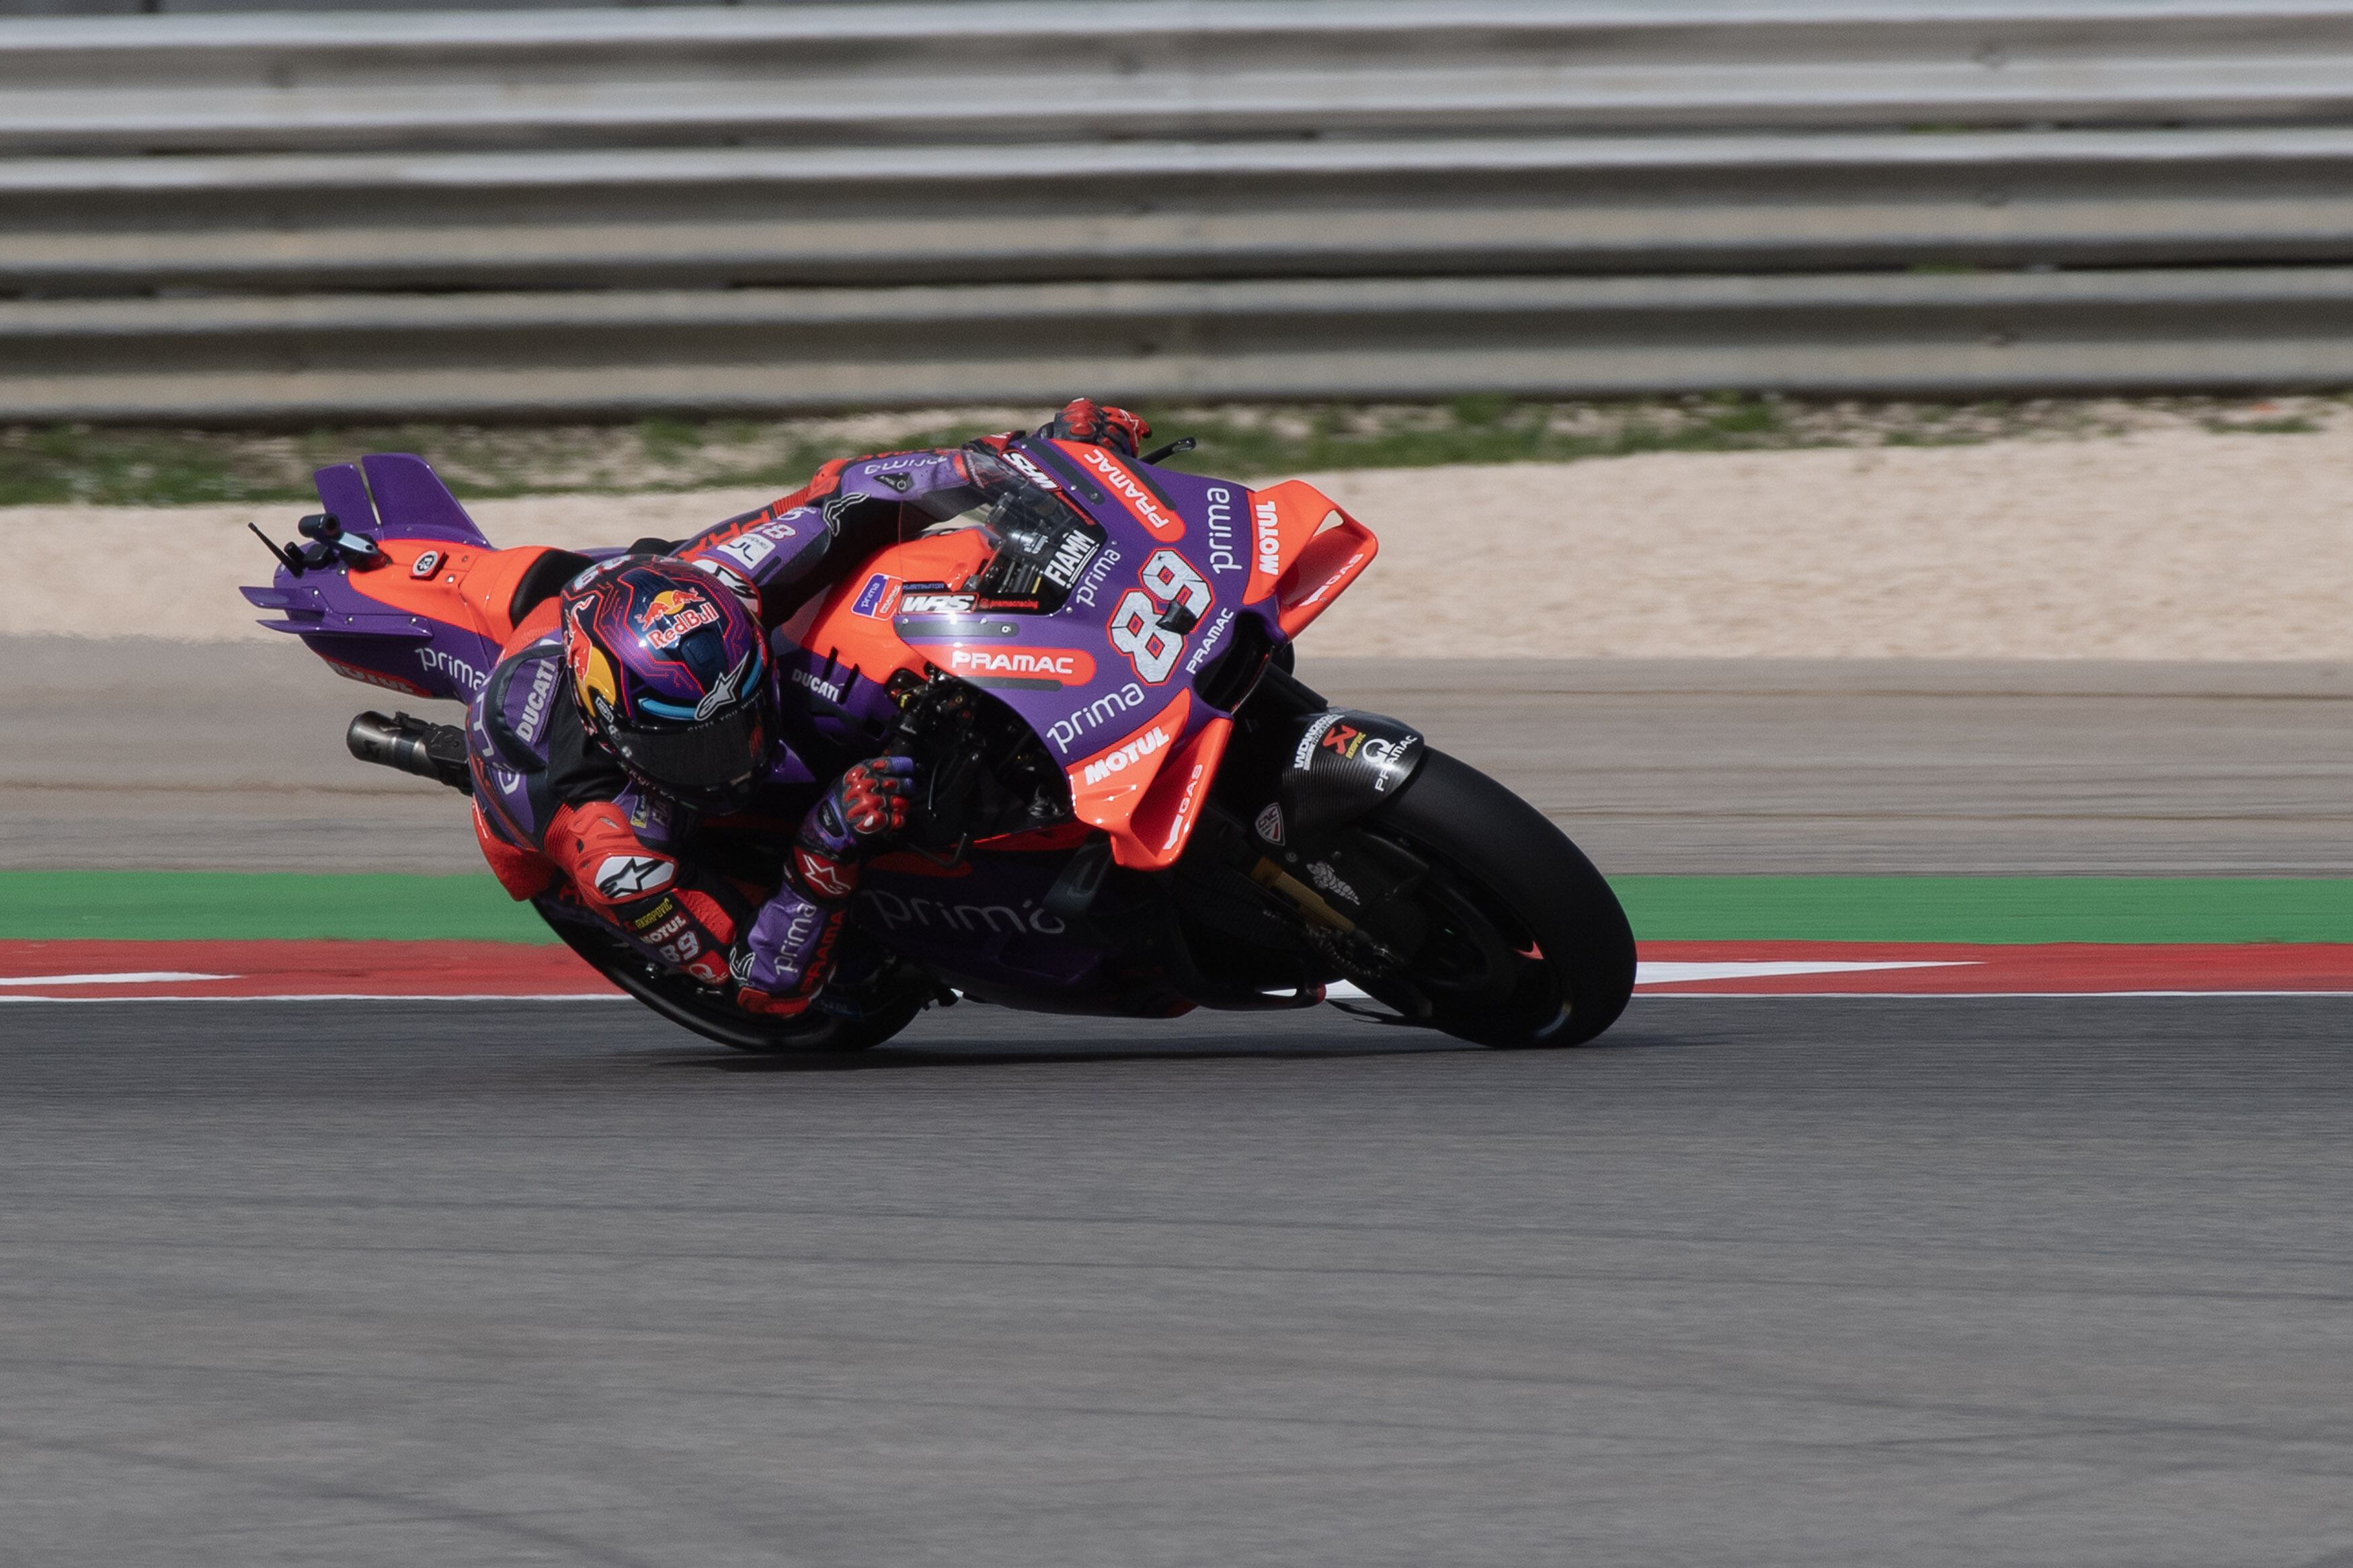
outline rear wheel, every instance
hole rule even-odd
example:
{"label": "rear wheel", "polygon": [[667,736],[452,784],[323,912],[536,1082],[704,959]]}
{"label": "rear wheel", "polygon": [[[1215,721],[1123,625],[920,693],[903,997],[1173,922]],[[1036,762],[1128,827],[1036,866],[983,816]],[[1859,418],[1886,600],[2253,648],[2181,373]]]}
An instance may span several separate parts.
{"label": "rear wheel", "polygon": [[936,994],[927,979],[894,963],[868,988],[872,994],[871,1005],[851,1017],[813,1007],[796,1017],[781,1018],[751,1013],[684,977],[652,965],[616,934],[542,910],[543,917],[572,950],[621,989],[671,1022],[733,1049],[760,1054],[848,1054],[877,1047],[905,1028]]}
{"label": "rear wheel", "polygon": [[[1632,932],[1615,894],[1584,854],[1544,816],[1500,784],[1449,755],[1431,750],[1400,795],[1361,828],[1426,868],[1400,888],[1412,934],[1395,960],[1356,977],[1362,989],[1409,1017],[1461,1038],[1504,1048],[1572,1046],[1596,1037],[1620,1016],[1633,989],[1636,956]],[[1379,940],[1379,921],[1373,916],[1366,933]]]}

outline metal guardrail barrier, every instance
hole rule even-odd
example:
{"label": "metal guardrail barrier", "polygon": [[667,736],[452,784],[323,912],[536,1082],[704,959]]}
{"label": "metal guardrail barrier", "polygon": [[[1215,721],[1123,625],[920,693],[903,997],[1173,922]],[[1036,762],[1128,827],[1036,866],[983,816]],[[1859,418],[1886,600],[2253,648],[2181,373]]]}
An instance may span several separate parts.
{"label": "metal guardrail barrier", "polygon": [[1509,0],[992,0],[988,3],[0,18],[0,418],[290,419],[383,414],[508,415],[989,401],[1090,388],[1128,395],[1430,395],[1483,389],[1560,395],[1736,388],[1940,394],[2054,387],[2193,387],[2353,380],[2353,0],[1760,0],[1609,5]]}

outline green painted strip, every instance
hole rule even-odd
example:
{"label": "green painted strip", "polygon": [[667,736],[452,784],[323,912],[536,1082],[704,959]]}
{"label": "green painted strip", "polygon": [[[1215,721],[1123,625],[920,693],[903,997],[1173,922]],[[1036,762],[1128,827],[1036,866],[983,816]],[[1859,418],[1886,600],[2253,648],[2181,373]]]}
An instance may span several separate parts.
{"label": "green painted strip", "polygon": [[458,876],[140,871],[0,871],[0,940],[87,939],[120,940],[455,939],[540,943],[556,940],[529,906],[514,903],[488,873]]}
{"label": "green painted strip", "polygon": [[[2353,879],[1805,877],[1627,877],[1614,880],[1640,937],[1651,940],[1774,940],[2000,942],[2353,942]],[[545,942],[554,940],[528,907],[512,902],[491,877],[132,871],[0,871],[0,940],[444,939]]]}
{"label": "green painted strip", "polygon": [[1829,877],[1625,877],[1613,880],[1640,939],[2116,943],[2353,942],[2353,879]]}

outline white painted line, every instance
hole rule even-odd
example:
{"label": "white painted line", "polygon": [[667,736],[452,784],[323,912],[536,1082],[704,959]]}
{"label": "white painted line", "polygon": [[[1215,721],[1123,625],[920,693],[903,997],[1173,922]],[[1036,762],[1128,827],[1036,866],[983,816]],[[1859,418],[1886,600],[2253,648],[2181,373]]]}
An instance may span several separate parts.
{"label": "white painted line", "polygon": [[25,987],[62,985],[138,984],[231,980],[239,977],[232,974],[215,974],[189,972],[119,972],[113,973],[0,977],[0,987]]}
{"label": "white painted line", "polygon": [[367,1002],[547,1002],[631,1001],[626,994],[616,991],[591,993],[527,994],[449,994],[307,993],[248,995],[228,994],[99,996],[52,996],[0,994],[0,1004],[63,1004],[90,1005],[167,1002],[181,1003],[301,1002],[346,1001]]}
{"label": "white painted line", "polygon": [[1870,961],[1793,960],[1789,961],[1638,962],[1636,985],[1658,984],[1936,967],[1971,966],[1980,961]]}
{"label": "white painted line", "polygon": [[[1892,992],[1650,992],[1644,999],[1675,1001],[1918,1000],[1954,1002],[1998,999],[2046,1000],[2285,998],[2353,998],[2353,990],[2212,990],[2205,991],[2094,991],[1895,993]],[[355,993],[241,995],[221,994],[100,996],[50,996],[0,994],[0,1005],[93,1005],[163,1003],[289,1003],[333,1001],[374,1003],[627,1002],[634,999],[617,992],[511,994],[404,994]],[[1340,983],[1327,989],[1327,994],[1345,996]]]}
{"label": "white painted line", "polygon": [[[1791,960],[1786,961],[1638,962],[1636,986],[1798,975],[1938,967],[1971,966],[1980,961],[1872,961]],[[1344,980],[1326,987],[1328,1000],[1372,1000],[1364,991]]]}
{"label": "white painted line", "polygon": [[2139,990],[1897,993],[1894,992],[1652,992],[1647,999],[1677,1000],[1745,999],[1753,1000],[1914,1000],[1964,1001],[1992,999],[2092,999],[2149,998],[2182,999],[2212,998],[2353,997],[2353,991],[2344,990]]}

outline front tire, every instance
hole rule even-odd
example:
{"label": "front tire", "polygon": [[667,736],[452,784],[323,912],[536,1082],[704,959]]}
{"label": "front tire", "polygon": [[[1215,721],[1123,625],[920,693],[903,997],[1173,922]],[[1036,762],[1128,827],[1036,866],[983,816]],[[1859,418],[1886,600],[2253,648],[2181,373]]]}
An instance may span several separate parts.
{"label": "front tire", "polygon": [[779,1018],[748,1012],[686,978],[653,966],[617,935],[542,909],[542,916],[566,945],[623,991],[670,1022],[734,1049],[763,1055],[855,1053],[878,1046],[907,1027],[934,996],[932,986],[910,973],[870,1011],[851,1017],[812,1007],[796,1017]]}
{"label": "front tire", "polygon": [[1447,754],[1430,749],[1398,797],[1367,821],[1366,830],[1393,839],[1431,868],[1419,900],[1432,920],[1430,934],[1388,984],[1368,978],[1359,984],[1384,1003],[1455,1037],[1502,1048],[1566,1047],[1593,1039],[1618,1019],[1631,994],[1636,971],[1635,940],[1617,896],[1585,855],[1544,816],[1493,780]]}

